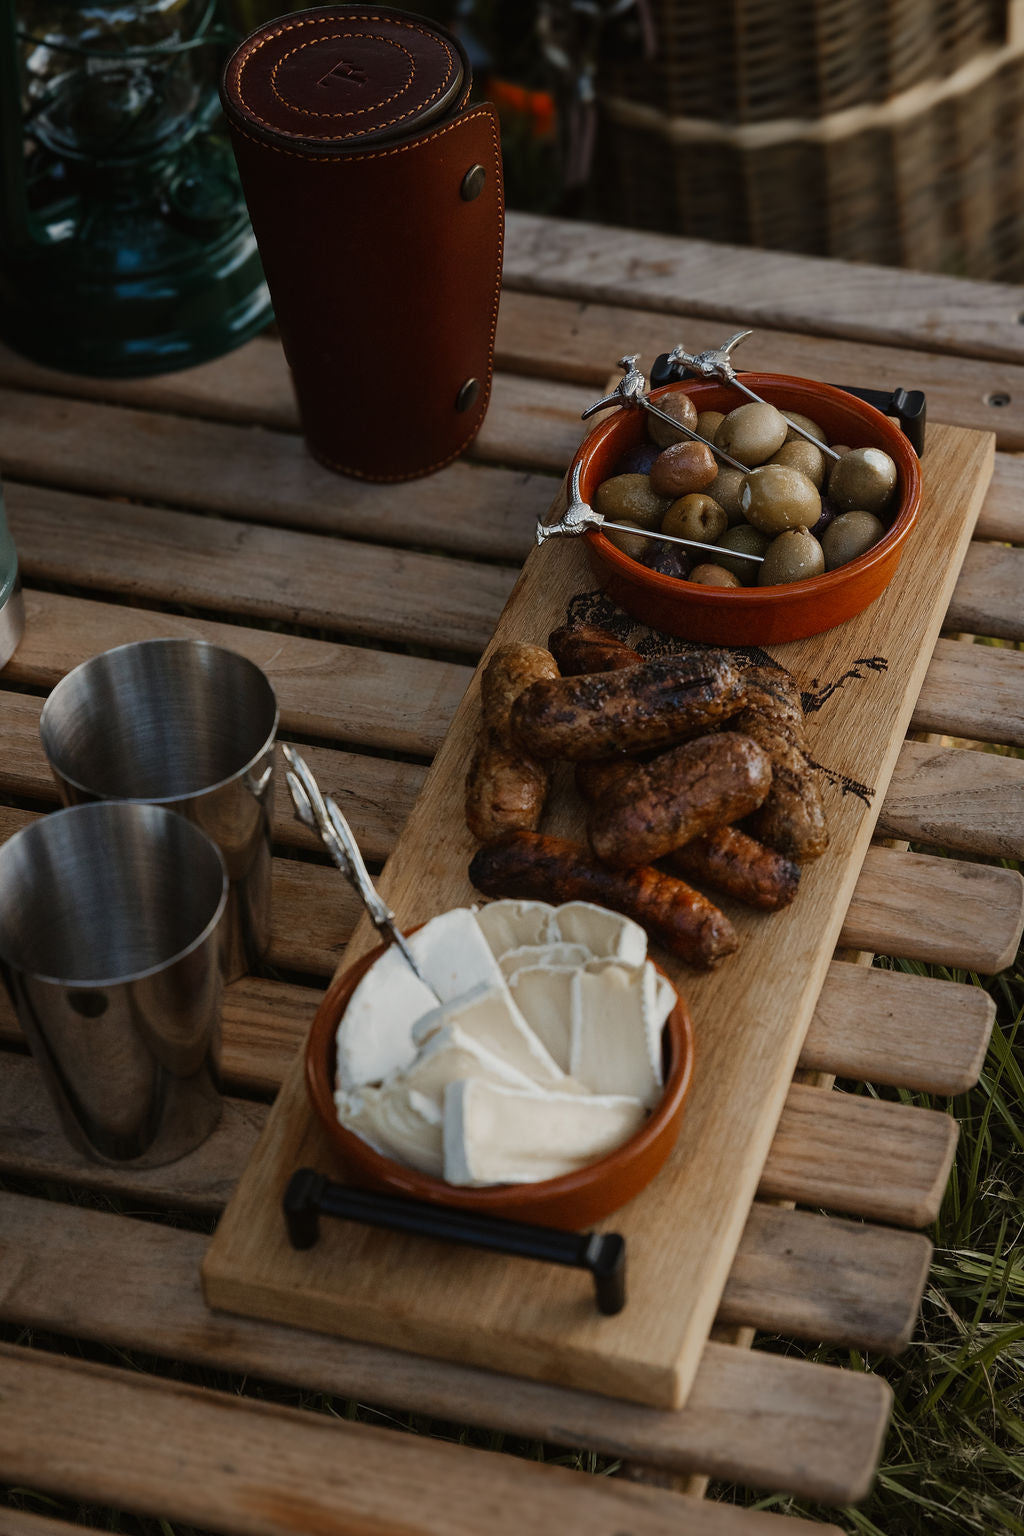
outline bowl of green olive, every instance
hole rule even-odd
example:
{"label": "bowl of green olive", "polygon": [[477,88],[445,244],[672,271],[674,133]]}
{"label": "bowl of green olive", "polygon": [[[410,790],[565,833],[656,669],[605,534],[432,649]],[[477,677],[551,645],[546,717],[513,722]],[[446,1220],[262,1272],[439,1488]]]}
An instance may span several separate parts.
{"label": "bowl of green olive", "polygon": [[[584,535],[590,559],[608,593],[622,608],[656,629],[691,639],[728,644],[768,644],[823,632],[862,611],[882,592],[895,573],[920,508],[921,476],[917,456],[896,422],[851,394],[827,384],[779,375],[748,373],[742,380],[768,404],[747,401],[739,391],[716,381],[683,381],[651,392],[650,400],[681,423],[678,429],[642,409],[620,410],[603,420],[585,439],[574,462],[582,501],[627,530],[590,528]],[[696,431],[743,467],[732,467],[681,429]],[[648,536],[659,532],[709,546],[708,553]],[[827,454],[793,429],[793,421],[830,450]]]}

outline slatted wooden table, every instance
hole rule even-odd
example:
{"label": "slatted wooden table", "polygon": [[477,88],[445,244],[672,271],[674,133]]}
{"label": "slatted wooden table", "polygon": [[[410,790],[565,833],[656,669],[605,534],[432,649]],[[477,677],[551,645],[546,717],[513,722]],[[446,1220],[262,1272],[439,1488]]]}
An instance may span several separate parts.
{"label": "slatted wooden table", "polygon": [[[366,487],[322,471],[303,451],[281,349],[269,338],[195,371],[127,385],[59,377],[0,351],[0,468],[26,583],[28,633],[1,678],[0,837],[56,804],[36,730],[42,697],[66,670],[106,647],[148,635],[204,635],[245,653],[266,669],[280,697],[283,737],[297,740],[326,785],[339,788],[367,856],[383,863],[395,843],[580,434],[579,417],[622,352],[711,345],[742,323],[758,326],[743,363],[842,383],[925,388],[932,419],[999,434],[996,469],[847,918],[692,1392],[674,1413],[207,1311],[198,1290],[209,1215],[222,1209],[257,1140],[271,1099],[356,922],[356,903],[277,793],[273,972],[230,987],[225,1021],[226,1114],[200,1151],[168,1168],[130,1177],[85,1163],[66,1147],[7,1004],[0,1013],[0,1318],[0,1479],[65,1502],[58,1508],[8,1498],[0,1527],[21,1536],[59,1536],[78,1502],[231,1533],[519,1531],[525,1516],[537,1532],[782,1536],[801,1522],[699,1499],[699,1478],[709,1475],[841,1506],[869,1488],[888,1416],[888,1391],[879,1379],[748,1348],[752,1329],[882,1351],[903,1348],[913,1329],[930,1250],[920,1229],[938,1210],[956,1130],[943,1114],[830,1090],[833,1074],[949,1095],[977,1079],[992,1019],[980,990],[857,965],[865,950],[991,972],[1006,964],[1021,933],[1021,878],[997,861],[1020,856],[1024,837],[1024,762],[944,744],[940,737],[1024,746],[1024,655],[971,637],[1022,638],[1024,486],[1024,291],[510,216],[494,399],[471,458],[413,486]],[[324,1394],[617,1457],[646,1480],[608,1479],[316,1412]],[[301,1408],[248,1393],[251,1378],[296,1390]],[[955,854],[905,851],[908,841]],[[410,381],[394,380],[396,408]]]}

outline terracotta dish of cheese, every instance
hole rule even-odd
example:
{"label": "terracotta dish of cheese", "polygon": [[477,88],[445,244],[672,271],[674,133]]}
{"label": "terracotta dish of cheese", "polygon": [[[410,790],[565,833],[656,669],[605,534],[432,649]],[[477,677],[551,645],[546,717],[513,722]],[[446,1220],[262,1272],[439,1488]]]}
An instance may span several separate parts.
{"label": "terracotta dish of cheese", "polygon": [[442,1000],[420,987],[399,954],[383,945],[341,974],[329,989],[314,1018],[306,1049],[306,1081],[314,1108],[343,1166],[342,1177],[361,1187],[542,1225],[581,1229],[628,1202],[655,1176],[674,1148],[694,1059],[690,1016],[667,976],[646,955],[645,936],[634,922],[581,901],[558,907],[531,901],[499,901],[442,914],[409,935],[419,966]]}

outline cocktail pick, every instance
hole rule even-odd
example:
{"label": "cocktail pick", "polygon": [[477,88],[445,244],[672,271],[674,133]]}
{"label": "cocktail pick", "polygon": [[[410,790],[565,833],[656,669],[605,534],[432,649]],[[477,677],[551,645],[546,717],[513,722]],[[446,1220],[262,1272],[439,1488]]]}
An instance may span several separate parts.
{"label": "cocktail pick", "polygon": [[759,564],[763,562],[763,557],[702,542],[642,529],[633,525],[609,520],[582,500],[580,489],[581,466],[577,464],[573,469],[569,501],[564,515],[557,523],[545,524],[539,519],[536,528],[536,541],[539,547],[550,537],[582,535],[588,528],[611,528],[656,541],[681,545],[707,554],[716,553],[752,561]]}
{"label": "cocktail pick", "polygon": [[581,419],[585,420],[597,412],[612,405],[630,408],[641,408],[668,424],[687,437],[708,447],[716,457],[744,474],[749,473],[749,468],[710,441],[665,412],[652,402],[646,392],[646,382],[644,374],[636,368],[639,354],[621,357],[616,365],[624,370],[624,376],[613,391],[582,412]]}
{"label": "cocktail pick", "polygon": [[423,975],[413,956],[407,940],[395,923],[394,916],[373,885],[351,828],[332,797],[323,795],[314,776],[299,752],[289,744],[283,742],[282,751],[288,766],[286,776],[297,818],[319,835],[335,863],[353,886],[360,897],[374,926],[397,947],[419,980],[442,1002],[435,989]]}
{"label": "cocktail pick", "polygon": [[[751,329],[733,334],[721,347],[708,349],[696,354],[687,353],[680,342],[668,355],[668,362],[683,367],[705,379],[715,379],[739,390],[756,403],[769,404],[741,381],[732,365],[730,355],[732,351],[743,339],[754,333]],[[793,431],[810,442],[835,461],[841,456],[828,445],[780,412]]]}

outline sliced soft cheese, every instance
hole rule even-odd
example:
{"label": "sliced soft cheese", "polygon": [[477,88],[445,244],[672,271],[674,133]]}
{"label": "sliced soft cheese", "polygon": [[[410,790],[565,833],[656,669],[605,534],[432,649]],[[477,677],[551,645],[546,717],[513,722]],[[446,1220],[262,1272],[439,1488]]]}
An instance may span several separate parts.
{"label": "sliced soft cheese", "polygon": [[455,1080],[480,1078],[516,1088],[528,1093],[542,1092],[536,1081],[454,1025],[449,1025],[434,1033],[421,1049],[413,1064],[383,1085],[383,1092],[415,1093],[433,1102],[440,1111],[443,1105],[445,1088]]}
{"label": "sliced soft cheese", "polygon": [[578,967],[571,966],[531,965],[517,970],[509,979],[509,987],[517,1007],[531,1029],[561,1069],[569,1072],[571,1019],[571,983]]}
{"label": "sliced soft cheese", "polygon": [[547,903],[536,901],[505,899],[491,902],[475,911],[475,917],[495,957],[524,944],[542,944],[557,936],[554,927],[555,908]]}
{"label": "sliced soft cheese", "polygon": [[340,1022],[337,1034],[337,1066],[336,1083],[339,1089],[349,1089],[380,1081],[413,1061],[416,1050],[412,1030],[417,1019],[436,1005],[436,999],[428,987],[420,981],[397,949],[389,947],[366,973],[354,990]]}
{"label": "sliced soft cheese", "polygon": [[499,984],[502,978],[501,971],[472,910],[468,908],[455,908],[434,918],[409,938],[410,947],[424,977],[438,995],[430,1001],[430,1007],[449,1002],[483,982]]}
{"label": "sliced soft cheese", "polygon": [[379,1152],[434,1177],[443,1177],[443,1122],[436,1106],[430,1102],[430,1114],[424,1114],[416,1101],[421,1096],[393,1090],[367,1087],[358,1095],[336,1095],[340,1122]]}
{"label": "sliced soft cheese", "polygon": [[594,958],[594,953],[584,945],[559,941],[544,945],[521,945],[501,955],[499,963],[506,979],[513,977],[518,970],[526,966],[548,965],[555,966],[579,966]]}
{"label": "sliced soft cheese", "polygon": [[660,1050],[654,1052],[650,1026],[656,1016],[657,974],[651,965],[639,970],[611,964],[598,969],[577,971],[572,980],[570,1072],[594,1094],[622,1093],[638,1099],[648,1108],[655,1104],[661,1085]]}
{"label": "sliced soft cheese", "polygon": [[414,1041],[418,1046],[444,1027],[454,1026],[533,1080],[547,1087],[559,1084],[563,1071],[527,1023],[506,986],[497,987],[483,983],[452,1002],[433,1010],[418,1021],[413,1030]]}
{"label": "sliced soft cheese", "polygon": [[452,1083],[445,1095],[444,1144],[444,1177],[450,1183],[463,1186],[502,1183],[532,1183],[575,1171],[612,1151],[637,1130],[646,1116],[639,1101],[620,1095],[583,1097],[559,1094],[526,1094],[495,1083],[476,1079]]}
{"label": "sliced soft cheese", "polygon": [[644,929],[627,917],[592,903],[572,902],[558,907],[556,913],[558,931],[563,941],[582,945],[589,949],[593,956],[615,958],[625,965],[638,966],[643,964],[647,951],[647,937]]}

